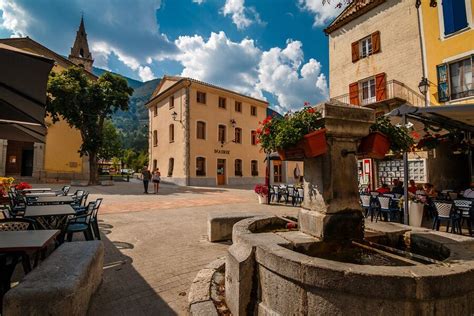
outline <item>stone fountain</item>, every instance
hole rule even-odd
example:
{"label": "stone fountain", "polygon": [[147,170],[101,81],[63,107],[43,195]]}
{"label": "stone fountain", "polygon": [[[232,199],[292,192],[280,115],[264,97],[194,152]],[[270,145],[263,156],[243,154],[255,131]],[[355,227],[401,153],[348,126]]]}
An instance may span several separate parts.
{"label": "stone fountain", "polygon": [[304,161],[304,186],[305,200],[298,217],[299,230],[285,230],[287,222],[284,218],[268,216],[244,219],[233,226],[233,244],[229,249],[225,264],[225,301],[233,315],[411,315],[470,315],[474,313],[474,242],[472,238],[392,223],[365,223],[358,201],[357,167],[355,154],[359,140],[368,133],[369,126],[374,122],[374,112],[369,109],[325,102],[316,107],[322,112],[327,134],[328,152],[322,156]]}

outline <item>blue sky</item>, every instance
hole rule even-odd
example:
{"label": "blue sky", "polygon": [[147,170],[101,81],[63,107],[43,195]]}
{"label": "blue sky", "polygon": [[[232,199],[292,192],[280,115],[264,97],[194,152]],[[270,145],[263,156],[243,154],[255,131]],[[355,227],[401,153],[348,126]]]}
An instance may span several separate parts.
{"label": "blue sky", "polygon": [[104,68],[143,81],[169,74],[188,76],[241,92],[255,97],[266,98],[276,109],[283,110],[300,108],[305,101],[317,103],[328,97],[328,56],[327,39],[322,30],[341,10],[332,5],[322,5],[322,0],[103,0],[92,1],[70,0],[0,0],[0,37],[28,36],[61,54],[68,55],[83,11],[90,47],[95,61],[94,66]]}

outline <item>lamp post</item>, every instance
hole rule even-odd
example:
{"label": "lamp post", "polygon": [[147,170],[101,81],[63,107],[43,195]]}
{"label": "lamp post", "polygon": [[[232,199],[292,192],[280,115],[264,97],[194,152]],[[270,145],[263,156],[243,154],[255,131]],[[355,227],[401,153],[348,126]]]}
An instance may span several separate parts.
{"label": "lamp post", "polygon": [[424,97],[425,103],[425,107],[429,106],[428,105],[427,95],[428,91],[430,85],[428,80],[426,77],[422,77],[421,80],[418,85],[418,88],[420,92]]}

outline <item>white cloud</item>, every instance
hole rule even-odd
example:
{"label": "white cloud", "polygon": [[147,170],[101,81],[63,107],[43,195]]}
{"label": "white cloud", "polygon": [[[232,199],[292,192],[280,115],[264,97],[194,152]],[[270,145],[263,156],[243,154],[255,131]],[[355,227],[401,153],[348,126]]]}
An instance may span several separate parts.
{"label": "white cloud", "polygon": [[222,9],[222,14],[225,16],[230,15],[234,24],[236,25],[238,29],[244,29],[248,27],[253,23],[264,24],[264,22],[262,22],[258,13],[254,7],[245,7],[244,0],[226,0],[224,7]]}
{"label": "white cloud", "polygon": [[282,111],[301,108],[305,101],[316,103],[328,98],[328,91],[326,77],[321,72],[321,64],[313,58],[305,64],[301,41],[288,41],[284,49],[276,47],[264,52],[256,46],[253,40],[245,39],[240,42],[234,42],[229,39],[224,32],[214,33],[206,40],[200,36],[181,36],[175,43],[181,52],[176,58],[185,67],[180,75],[197,79],[259,98],[263,98],[263,93],[267,92],[274,95],[278,102],[277,108]]}
{"label": "white cloud", "polygon": [[192,2],[199,4],[201,4],[206,0],[192,0]]}
{"label": "white cloud", "polygon": [[341,13],[344,7],[339,7],[334,4],[335,1],[329,2],[325,1],[324,5],[322,0],[298,0],[298,3],[301,8],[310,12],[314,15],[314,22],[313,26],[322,26],[326,24]]}
{"label": "white cloud", "polygon": [[4,29],[17,36],[28,36],[61,54],[68,55],[79,25],[81,11],[84,11],[85,25],[92,54],[95,61],[94,66],[108,68],[108,57],[113,52],[126,66],[132,70],[141,78],[149,78],[151,71],[147,65],[165,55],[169,56],[177,52],[175,45],[164,35],[160,33],[156,18],[156,11],[161,7],[161,0],[124,0],[120,1],[110,0],[93,1],[71,0],[66,1],[60,0],[0,0],[0,29]]}

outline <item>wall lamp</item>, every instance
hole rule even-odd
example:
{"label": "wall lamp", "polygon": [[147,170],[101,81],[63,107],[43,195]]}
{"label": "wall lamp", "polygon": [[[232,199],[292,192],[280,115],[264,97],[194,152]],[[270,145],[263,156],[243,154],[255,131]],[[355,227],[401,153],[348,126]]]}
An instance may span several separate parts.
{"label": "wall lamp", "polygon": [[419,90],[421,94],[426,95],[426,94],[428,91],[430,85],[427,78],[426,77],[422,77],[422,78],[418,85]]}
{"label": "wall lamp", "polygon": [[182,122],[181,119],[177,120],[177,115],[178,115],[174,110],[171,114],[173,121],[177,121]]}
{"label": "wall lamp", "polygon": [[234,129],[237,123],[234,119],[230,119],[230,124],[231,124]]}

